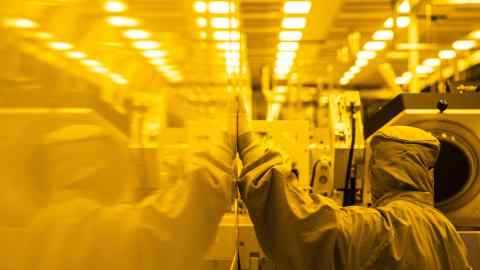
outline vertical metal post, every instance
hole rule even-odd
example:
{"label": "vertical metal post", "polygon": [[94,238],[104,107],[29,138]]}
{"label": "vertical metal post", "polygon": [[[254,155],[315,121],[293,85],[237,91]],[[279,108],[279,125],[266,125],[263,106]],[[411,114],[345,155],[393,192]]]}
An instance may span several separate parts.
{"label": "vertical metal post", "polygon": [[418,26],[418,21],[414,12],[411,12],[410,17],[410,23],[408,29],[408,43],[412,46],[416,48],[409,50],[408,59],[408,68],[412,75],[412,78],[409,84],[409,92],[414,93],[418,93],[420,90],[418,84],[418,77],[416,71],[416,69],[419,63],[419,51],[416,45],[419,43]]}

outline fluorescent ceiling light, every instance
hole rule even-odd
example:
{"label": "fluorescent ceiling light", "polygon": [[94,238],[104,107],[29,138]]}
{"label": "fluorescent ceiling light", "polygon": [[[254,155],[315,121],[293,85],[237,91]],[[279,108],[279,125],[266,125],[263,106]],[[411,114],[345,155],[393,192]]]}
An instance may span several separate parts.
{"label": "fluorescent ceiling light", "polygon": [[282,41],[297,41],[301,40],[303,35],[301,31],[281,31],[279,35],[279,39]]}
{"label": "fluorescent ceiling light", "polygon": [[53,39],[53,35],[49,33],[45,32],[36,32],[34,36],[39,39],[46,40]]}
{"label": "fluorescent ceiling light", "polygon": [[166,56],[166,52],[165,51],[157,50],[147,50],[143,52],[143,55],[148,58],[161,58]]}
{"label": "fluorescent ceiling light", "polygon": [[156,58],[158,59],[154,59],[150,61],[150,63],[157,66],[158,65],[164,65],[166,63],[166,59],[162,58]]}
{"label": "fluorescent ceiling light", "polygon": [[137,41],[132,43],[132,46],[137,49],[144,50],[150,50],[158,48],[160,45],[160,43],[155,41],[147,40],[143,41]]}
{"label": "fluorescent ceiling light", "polygon": [[474,31],[468,35],[470,36],[470,37],[477,40],[480,40],[480,30],[476,30],[478,31]]}
{"label": "fluorescent ceiling light", "polygon": [[31,29],[38,28],[38,23],[32,20],[24,18],[15,18],[11,19],[6,19],[4,22],[4,24],[8,27],[18,28],[23,29]]}
{"label": "fluorescent ceiling light", "polygon": [[119,16],[112,16],[107,18],[107,21],[110,25],[120,27],[133,27],[138,25],[138,23],[135,19],[127,17]]}
{"label": "fluorescent ceiling light", "polygon": [[355,61],[355,65],[359,67],[363,67],[367,65],[368,65],[368,60],[366,59],[358,59]]}
{"label": "fluorescent ceiling light", "polygon": [[399,77],[395,78],[395,83],[399,85],[406,85],[410,82],[410,78],[401,76],[402,77]]}
{"label": "fluorescent ceiling light", "polygon": [[115,13],[122,12],[126,11],[126,6],[123,2],[119,1],[107,1],[104,6],[105,11]]}
{"label": "fluorescent ceiling light", "polygon": [[198,13],[203,13],[207,11],[207,7],[208,7],[206,3],[207,2],[201,1],[196,1],[194,4],[194,10]]}
{"label": "fluorescent ceiling light", "polygon": [[236,60],[240,59],[240,53],[236,52],[226,52],[225,54],[225,58],[229,60]]}
{"label": "fluorescent ceiling light", "polygon": [[286,17],[288,18],[284,18],[282,22],[282,27],[285,29],[301,29],[305,27],[306,23],[306,19],[302,17]]}
{"label": "fluorescent ceiling light", "polygon": [[200,38],[202,39],[206,39],[207,37],[207,32],[203,31],[202,30],[199,34]]}
{"label": "fluorescent ceiling light", "polygon": [[298,50],[299,47],[299,43],[297,42],[279,42],[278,45],[277,49],[280,51],[294,51]]}
{"label": "fluorescent ceiling light", "polygon": [[455,50],[469,50],[475,47],[476,46],[476,42],[472,40],[458,40],[453,43],[452,46]]}
{"label": "fluorescent ceiling light", "polygon": [[397,7],[397,11],[400,13],[404,13],[403,14],[409,13],[411,9],[410,6],[409,0],[405,0],[400,3],[401,4]]}
{"label": "fluorescent ceiling light", "polygon": [[[401,17],[397,17],[397,23],[396,23],[398,28],[406,28],[410,23],[410,17],[406,16],[399,16]],[[393,28],[393,18],[391,17],[384,22],[384,27],[387,28]]]}
{"label": "fluorescent ceiling light", "polygon": [[376,54],[374,51],[361,51],[357,53],[357,58],[360,59],[364,59],[369,60],[375,58]]}
{"label": "fluorescent ceiling light", "polygon": [[350,69],[351,72],[355,74],[360,72],[361,71],[360,67],[356,66],[352,66]]}
{"label": "fluorescent ceiling light", "polygon": [[440,65],[441,64],[441,60],[438,58],[428,58],[423,61],[423,64],[427,66],[436,67]]}
{"label": "fluorescent ceiling light", "polygon": [[210,13],[215,14],[223,14],[232,13],[235,11],[235,7],[233,3],[229,3],[229,1],[211,1],[213,2],[209,2],[209,7],[208,5],[209,11]]}
{"label": "fluorescent ceiling light", "polygon": [[432,72],[433,72],[434,69],[432,67],[424,65],[420,65],[416,67],[416,73],[419,74],[428,74]]}
{"label": "fluorescent ceiling light", "polygon": [[230,51],[239,51],[240,49],[240,43],[238,42],[222,42],[224,43],[219,43],[215,46],[219,49]]}
{"label": "fluorescent ceiling light", "polygon": [[345,74],[344,72],[343,78],[350,80],[351,79],[354,77],[354,73],[350,72],[346,72]]}
{"label": "fluorescent ceiling light", "polygon": [[101,66],[102,64],[98,61],[90,59],[85,59],[84,61],[83,59],[81,63],[86,66],[93,67],[97,66]]}
{"label": "fluorescent ceiling light", "polygon": [[109,75],[113,82],[115,82],[115,83],[120,85],[124,85],[128,84],[128,82],[122,75],[114,73],[112,73]]}
{"label": "fluorescent ceiling light", "polygon": [[283,10],[285,14],[308,14],[311,8],[311,2],[309,1],[289,1],[285,2]]}
{"label": "fluorescent ceiling light", "polygon": [[96,73],[98,73],[103,74],[108,73],[108,69],[104,67],[100,66],[95,66],[97,67],[92,67],[91,70],[92,71]]}
{"label": "fluorescent ceiling light", "polygon": [[197,26],[201,28],[203,28],[207,26],[208,22],[206,18],[201,17],[197,19],[196,22]]}
{"label": "fluorescent ceiling light", "polygon": [[453,59],[456,57],[456,52],[453,50],[441,50],[438,55],[440,59],[446,60]]}
{"label": "fluorescent ceiling light", "polygon": [[343,78],[341,79],[340,79],[339,83],[342,85],[348,85],[349,81],[347,78]]}
{"label": "fluorescent ceiling light", "polygon": [[222,29],[237,28],[238,26],[238,20],[234,18],[222,17],[211,18],[211,26],[214,28],[218,29]]}
{"label": "fluorescent ceiling light", "polygon": [[88,56],[84,53],[79,51],[71,51],[66,53],[67,57],[73,59],[83,59],[87,57]]}
{"label": "fluorescent ceiling light", "polygon": [[393,40],[394,36],[394,34],[392,30],[379,30],[375,32],[372,37],[375,40],[382,41],[386,41]]}
{"label": "fluorescent ceiling light", "polygon": [[294,59],[296,56],[296,52],[288,51],[281,51],[277,53],[276,58],[279,59]]}
{"label": "fluorescent ceiling light", "polygon": [[240,39],[240,33],[237,31],[215,31],[214,34],[214,38],[215,40],[226,41],[233,40],[231,41],[236,41]]}
{"label": "fluorescent ceiling light", "polygon": [[411,79],[413,77],[412,72],[408,71],[407,71],[403,73],[402,76],[403,77]]}
{"label": "fluorescent ceiling light", "polygon": [[124,37],[128,39],[134,39],[132,40],[139,39],[146,39],[151,37],[151,36],[150,32],[144,30],[134,29],[129,29],[131,30],[126,30],[123,34]]}
{"label": "fluorescent ceiling light", "polygon": [[69,50],[73,48],[73,45],[69,43],[65,42],[61,42],[56,41],[48,43],[48,46],[53,49],[56,50],[62,51]]}
{"label": "fluorescent ceiling light", "polygon": [[386,43],[382,41],[370,41],[366,43],[365,43],[363,47],[364,50],[371,51],[378,51],[382,50],[386,47]]}

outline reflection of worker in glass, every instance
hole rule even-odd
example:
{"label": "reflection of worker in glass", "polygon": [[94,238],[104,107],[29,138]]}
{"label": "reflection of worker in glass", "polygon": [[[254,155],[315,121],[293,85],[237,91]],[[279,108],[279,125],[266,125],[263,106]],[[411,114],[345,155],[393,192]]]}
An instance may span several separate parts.
{"label": "reflection of worker in glass", "polygon": [[432,168],[439,152],[439,141],[428,133],[418,129],[409,127],[391,127],[375,134],[371,144],[373,154],[370,164],[372,191],[376,208],[352,207],[341,207],[328,198],[305,191],[297,186],[298,180],[291,170],[291,163],[275,149],[269,149],[261,145],[250,131],[248,118],[244,109],[239,124],[239,152],[245,166],[240,187],[242,197],[247,206],[255,228],[257,236],[264,250],[270,258],[274,260],[280,269],[296,270],[323,269],[471,269],[467,261],[464,244],[451,223],[438,211],[433,207],[433,179]]}
{"label": "reflection of worker in glass", "polygon": [[82,125],[62,128],[47,135],[41,147],[38,160],[42,168],[39,201],[47,205],[34,221],[28,234],[26,264],[18,269],[32,270],[89,269],[198,269],[204,255],[215,236],[220,219],[230,203],[232,177],[230,171],[233,154],[228,148],[211,146],[207,153],[197,153],[192,157],[184,178],[171,182],[168,186],[160,187],[156,193],[140,202],[132,202],[133,183],[131,170],[132,164],[128,157],[128,145],[126,140],[95,126]]}

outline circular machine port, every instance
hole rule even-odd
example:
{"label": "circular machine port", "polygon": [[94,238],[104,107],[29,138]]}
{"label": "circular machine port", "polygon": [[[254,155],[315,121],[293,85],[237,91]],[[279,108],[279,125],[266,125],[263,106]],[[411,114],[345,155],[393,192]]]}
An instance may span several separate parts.
{"label": "circular machine port", "polygon": [[441,150],[434,169],[435,189],[435,196],[434,196],[436,207],[445,212],[449,212],[459,208],[467,204],[477,196],[480,192],[479,165],[480,143],[478,137],[469,129],[460,124],[455,122],[436,120],[431,120],[427,121],[417,122],[412,125],[429,131],[441,141]]}

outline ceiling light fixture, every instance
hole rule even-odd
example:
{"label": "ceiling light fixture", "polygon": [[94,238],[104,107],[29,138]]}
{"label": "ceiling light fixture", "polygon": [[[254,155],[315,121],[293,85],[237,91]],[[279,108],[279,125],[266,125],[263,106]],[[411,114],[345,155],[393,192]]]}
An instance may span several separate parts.
{"label": "ceiling light fixture", "polygon": [[299,47],[299,43],[297,42],[282,42],[278,43],[277,49],[280,51],[297,51]]}
{"label": "ceiling light fixture", "polygon": [[308,14],[311,8],[311,2],[309,1],[289,1],[285,2],[283,10],[285,14]]}
{"label": "ceiling light fixture", "polygon": [[441,64],[441,60],[438,58],[427,58],[429,59],[425,59],[423,62],[424,65],[432,67],[436,67],[440,65]]}
{"label": "ceiling light fixture", "polygon": [[105,11],[115,13],[123,12],[126,11],[127,7],[126,6],[123,2],[119,1],[107,1],[104,6]]}
{"label": "ceiling light fixture", "polygon": [[409,13],[411,9],[410,5],[409,0],[405,0],[401,2],[397,9],[398,12],[404,14],[405,14]]}
{"label": "ceiling light fixture", "polygon": [[52,42],[48,43],[48,46],[53,49],[56,50],[62,51],[69,50],[73,48],[73,45],[69,43],[65,42],[53,41],[55,42]]}
{"label": "ceiling light fixture", "polygon": [[372,51],[361,51],[357,53],[357,58],[360,59],[364,59],[368,60],[372,59],[376,57],[376,52]]}
{"label": "ceiling light fixture", "polygon": [[148,58],[162,58],[166,56],[167,55],[165,51],[157,50],[147,50],[143,52],[143,55]]}
{"label": "ceiling light fixture", "polygon": [[363,67],[367,65],[368,65],[368,60],[366,59],[358,59],[355,61],[355,65],[359,67]]}
{"label": "ceiling light fixture", "polygon": [[79,51],[71,51],[66,53],[67,57],[73,59],[83,59],[87,57],[88,56],[84,53]]}
{"label": "ceiling light fixture", "polygon": [[298,41],[302,39],[303,33],[300,31],[281,31],[279,35],[279,39],[282,41]]}
{"label": "ceiling light fixture", "polygon": [[240,39],[240,33],[237,31],[215,31],[214,34],[214,39],[217,40],[223,41],[227,41],[231,40],[232,41],[236,41]]}
{"label": "ceiling light fixture", "polygon": [[123,34],[123,35],[125,38],[134,40],[139,39],[146,39],[151,37],[151,33],[144,30],[134,29],[129,29],[131,30],[126,30]]}
{"label": "ceiling light fixture", "polygon": [[222,17],[211,18],[211,25],[213,28],[220,29],[234,29],[238,27],[238,20],[234,18]]}
{"label": "ceiling light fixture", "polygon": [[375,40],[382,41],[386,41],[393,40],[394,36],[394,34],[392,30],[379,30],[375,32],[372,37]]}
{"label": "ceiling light fixture", "polygon": [[5,26],[10,27],[24,29],[31,29],[38,28],[38,23],[32,20],[24,18],[12,18],[10,19],[6,19],[4,22]]}
{"label": "ceiling light fixture", "polygon": [[469,50],[475,47],[476,45],[476,41],[470,40],[458,40],[453,43],[452,46],[455,50],[459,50],[463,51],[465,50]]}
{"label": "ceiling light fixture", "polygon": [[420,65],[416,67],[416,73],[421,75],[426,74],[432,73],[434,69],[430,66],[422,65]]}
{"label": "ceiling light fixture", "polygon": [[194,4],[194,10],[198,13],[204,13],[206,12],[208,7],[206,3],[207,2],[201,1],[196,1]]}
{"label": "ceiling light fixture", "polygon": [[282,27],[285,29],[303,29],[306,25],[306,19],[302,17],[286,17],[288,18],[284,18],[282,22]]}
{"label": "ceiling light fixture", "polygon": [[92,67],[101,66],[102,64],[98,61],[90,59],[85,59],[84,61],[83,59],[81,63],[86,66]]}
{"label": "ceiling light fixture", "polygon": [[[410,17],[406,16],[399,16],[401,17],[397,17],[396,23],[398,28],[407,28],[410,23]],[[394,18],[390,17],[384,22],[384,27],[387,28],[393,28],[393,19]]]}
{"label": "ceiling light fixture", "polygon": [[132,46],[137,49],[142,50],[151,50],[160,47],[160,43],[155,41],[147,40],[143,40],[145,41],[137,41],[132,43]]}
{"label": "ceiling light fixture", "polygon": [[378,51],[382,50],[386,47],[386,43],[383,41],[369,41],[364,44],[363,49],[369,51]]}
{"label": "ceiling light fixture", "polygon": [[210,13],[215,14],[225,14],[232,13],[235,11],[235,7],[233,3],[229,3],[228,1],[211,1],[213,2],[209,2],[208,8]]}
{"label": "ceiling light fixture", "polygon": [[138,25],[138,21],[132,18],[120,16],[112,16],[107,18],[107,23],[113,26],[120,27],[133,27]]}
{"label": "ceiling light fixture", "polygon": [[440,59],[447,60],[454,59],[456,56],[456,52],[453,50],[442,50],[440,51],[439,51],[438,55]]}

